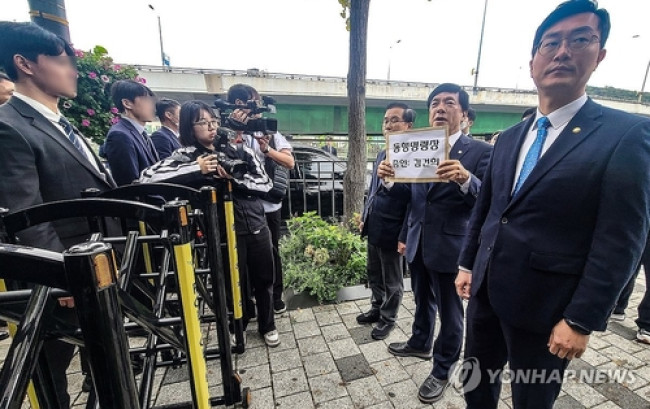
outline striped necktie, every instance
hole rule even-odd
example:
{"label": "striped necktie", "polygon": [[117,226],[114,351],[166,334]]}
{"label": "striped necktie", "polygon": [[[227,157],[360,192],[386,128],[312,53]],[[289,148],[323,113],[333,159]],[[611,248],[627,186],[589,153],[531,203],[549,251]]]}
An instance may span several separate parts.
{"label": "striped necktie", "polygon": [[83,147],[83,143],[78,135],[77,136],[72,125],[70,123],[65,117],[61,116],[58,123],[60,124],[64,131],[68,139],[81,154],[85,158],[90,161],[90,159],[87,154],[85,149]]}
{"label": "striped necktie", "polygon": [[534,168],[538,161],[548,133],[547,129],[551,124],[547,117],[542,117],[537,120],[537,136],[526,155],[512,196],[515,196],[523,184]]}

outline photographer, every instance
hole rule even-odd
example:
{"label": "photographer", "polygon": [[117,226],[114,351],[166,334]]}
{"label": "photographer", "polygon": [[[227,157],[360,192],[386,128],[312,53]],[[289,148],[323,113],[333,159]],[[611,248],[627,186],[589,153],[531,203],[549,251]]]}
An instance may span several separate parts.
{"label": "photographer", "polygon": [[[274,182],[274,186],[262,200],[265,214],[272,238],[274,261],[274,274],[273,305],[275,314],[280,314],[286,311],[286,306],[282,298],[283,290],[283,277],[281,260],[278,247],[280,233],[282,200],[286,194],[289,180],[289,170],[294,167],[294,159],[291,146],[284,136],[278,132],[271,134],[265,134],[261,132],[255,132],[251,136],[244,131],[238,131],[239,135],[247,146],[253,149],[259,160],[265,164],[265,170]],[[260,95],[253,87],[243,84],[235,84],[228,90],[227,99],[230,104],[245,106],[251,102],[260,105],[261,101]],[[228,119],[244,124],[248,123],[249,119],[260,118],[261,114],[252,113],[250,108],[241,108],[233,111]]]}
{"label": "photographer", "polygon": [[[217,130],[221,122],[208,105],[200,101],[188,101],[181,106],[180,117],[180,142],[184,147],[173,152],[170,157],[144,170],[138,182],[171,182],[196,187],[217,183],[225,177],[233,181],[233,192],[239,265],[242,281],[242,288],[246,289],[248,280],[252,286],[257,303],[259,331],[268,346],[275,347],[281,343],[276,329],[272,307],[273,276],[272,272],[273,256],[270,235],[264,214],[263,206],[259,196],[271,189],[272,183],[261,163],[250,148],[236,140],[217,140]],[[245,308],[245,325],[252,316],[253,305],[247,304]]]}

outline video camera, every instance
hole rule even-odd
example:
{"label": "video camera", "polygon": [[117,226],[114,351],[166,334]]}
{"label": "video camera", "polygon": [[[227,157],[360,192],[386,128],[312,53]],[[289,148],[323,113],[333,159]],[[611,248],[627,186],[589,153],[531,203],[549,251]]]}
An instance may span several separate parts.
{"label": "video camera", "polygon": [[257,132],[261,132],[265,134],[275,134],[277,131],[277,120],[273,118],[251,118],[245,123],[233,120],[230,116],[231,112],[238,109],[246,109],[250,110],[249,116],[260,114],[266,112],[275,113],[274,99],[265,95],[261,101],[249,101],[244,105],[233,104],[218,98],[214,103],[214,107],[220,110],[222,126],[237,131],[243,131],[250,134]]}

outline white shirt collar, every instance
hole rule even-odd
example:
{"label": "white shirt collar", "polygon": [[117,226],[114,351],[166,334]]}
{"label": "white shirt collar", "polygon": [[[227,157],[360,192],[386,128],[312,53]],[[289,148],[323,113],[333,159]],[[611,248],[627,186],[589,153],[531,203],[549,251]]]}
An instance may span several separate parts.
{"label": "white shirt collar", "polygon": [[121,116],[121,117],[126,120],[130,122],[135,128],[137,132],[141,135],[145,131],[145,127],[136,121],[124,115]]}
{"label": "white shirt collar", "polygon": [[57,123],[60,121],[61,115],[59,111],[55,112],[40,102],[15,90],[13,95],[29,105],[47,119],[53,122]]}
{"label": "white shirt collar", "polygon": [[164,125],[161,126],[167,129],[171,132],[177,137],[179,136],[179,133],[175,131],[169,127]]}
{"label": "white shirt collar", "polygon": [[450,147],[453,147],[460,138],[462,131],[459,130],[459,131],[449,136],[449,141]]}
{"label": "white shirt collar", "polygon": [[[587,101],[587,95],[583,94],[581,97],[557,109],[546,116],[549,120],[551,124],[550,126],[557,130],[557,129],[566,125],[571,120]],[[539,110],[538,108],[535,120],[532,129],[536,129],[538,119],[544,116]]]}

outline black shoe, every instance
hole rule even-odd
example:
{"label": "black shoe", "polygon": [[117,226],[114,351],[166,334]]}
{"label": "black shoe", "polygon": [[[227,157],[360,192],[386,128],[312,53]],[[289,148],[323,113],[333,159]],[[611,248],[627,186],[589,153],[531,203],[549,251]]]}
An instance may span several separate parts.
{"label": "black shoe", "polygon": [[380,315],[378,310],[371,310],[369,311],[361,314],[356,317],[357,322],[360,324],[368,324],[375,323],[379,322],[380,318]]}
{"label": "black shoe", "polygon": [[86,393],[90,392],[93,386],[92,381],[92,379],[89,374],[86,374],[83,381],[82,385],[81,390]]}
{"label": "black shoe", "polygon": [[0,330],[0,341],[4,340],[8,338],[9,338],[9,332],[5,330]]}
{"label": "black shoe", "polygon": [[371,332],[371,337],[376,340],[382,340],[388,337],[391,331],[394,329],[395,325],[394,323],[388,323],[382,320],[380,320],[378,324],[375,326]]}
{"label": "black shoe", "polygon": [[407,342],[402,343],[391,343],[388,347],[388,351],[392,354],[396,356],[405,357],[415,357],[423,359],[428,360],[432,358],[432,353],[429,351],[423,351],[415,349],[410,347]]}
{"label": "black shoe", "polygon": [[286,304],[281,300],[277,300],[275,301],[274,302],[274,313],[277,314],[281,314],[287,311]]}
{"label": "black shoe", "polygon": [[419,389],[418,397],[421,402],[429,404],[434,403],[440,400],[444,395],[444,393],[448,385],[448,380],[440,380],[436,378],[432,375],[429,375],[423,383]]}

